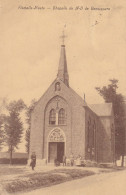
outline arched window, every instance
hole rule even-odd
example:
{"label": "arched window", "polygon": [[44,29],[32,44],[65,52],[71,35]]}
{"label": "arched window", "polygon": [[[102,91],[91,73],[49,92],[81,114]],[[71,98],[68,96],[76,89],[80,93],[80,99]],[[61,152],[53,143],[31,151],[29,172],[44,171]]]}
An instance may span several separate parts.
{"label": "arched window", "polygon": [[55,124],[56,122],[56,113],[54,109],[53,108],[50,112],[49,117],[49,124]]}
{"label": "arched window", "polygon": [[65,124],[65,111],[62,107],[59,111],[58,116],[58,124]]}
{"label": "arched window", "polygon": [[60,83],[58,81],[55,85],[55,91],[60,91],[61,87],[60,88]]}

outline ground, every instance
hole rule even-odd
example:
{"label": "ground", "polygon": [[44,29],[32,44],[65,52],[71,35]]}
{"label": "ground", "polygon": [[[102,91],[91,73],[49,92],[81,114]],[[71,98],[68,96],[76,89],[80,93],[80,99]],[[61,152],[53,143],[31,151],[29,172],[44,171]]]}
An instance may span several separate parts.
{"label": "ground", "polygon": [[118,172],[114,172],[105,174],[95,175],[81,179],[71,181],[57,185],[41,189],[35,190],[34,191],[16,195],[37,195],[41,194],[48,195],[88,195],[125,195],[126,193],[126,171],[122,171]]}
{"label": "ground", "polygon": [[[29,186],[29,190],[32,190],[29,192],[25,193],[30,195],[39,194],[39,191],[31,191],[34,189],[47,186],[51,186],[52,187],[46,188],[48,187],[41,189],[40,192],[42,190],[43,194],[66,194],[69,192],[70,195],[70,190],[73,190],[72,195],[76,191],[83,189],[83,187],[88,190],[88,186],[93,185],[94,187],[97,182],[106,181],[106,178],[110,179],[111,178],[109,174],[116,174],[117,176],[122,172],[115,172],[111,173],[112,169],[108,169],[88,167],[79,168],[75,167],[59,167],[49,166],[37,167],[34,172],[33,170],[32,172],[31,167],[27,166],[18,166],[0,165],[0,176],[1,174],[0,181],[3,192],[0,195],[5,195],[7,194],[4,187],[6,186],[6,189],[8,189],[14,194],[14,189],[16,193],[18,188],[23,188],[24,190],[22,194],[24,194],[27,189],[27,186]],[[84,180],[82,179],[71,181],[76,183],[75,184],[75,185],[68,181],[75,179],[82,178],[84,177]],[[66,183],[62,184],[56,185],[57,183],[61,183],[64,182]],[[108,174],[103,174],[106,172]],[[86,176],[90,176],[91,177],[85,177]],[[8,182],[9,184],[9,189],[8,187]],[[33,184],[35,187],[33,188]],[[80,193],[78,194],[81,194],[81,190]]]}

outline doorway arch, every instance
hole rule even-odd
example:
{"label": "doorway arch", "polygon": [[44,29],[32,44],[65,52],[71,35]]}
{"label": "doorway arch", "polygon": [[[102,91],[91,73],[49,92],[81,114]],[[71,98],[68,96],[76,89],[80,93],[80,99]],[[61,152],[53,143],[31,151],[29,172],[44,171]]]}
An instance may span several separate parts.
{"label": "doorway arch", "polygon": [[48,136],[47,150],[48,152],[48,161],[49,163],[53,163],[56,158],[61,164],[63,160],[63,155],[65,155],[66,141],[66,137],[62,129],[58,128],[53,128],[55,129],[52,129]]}

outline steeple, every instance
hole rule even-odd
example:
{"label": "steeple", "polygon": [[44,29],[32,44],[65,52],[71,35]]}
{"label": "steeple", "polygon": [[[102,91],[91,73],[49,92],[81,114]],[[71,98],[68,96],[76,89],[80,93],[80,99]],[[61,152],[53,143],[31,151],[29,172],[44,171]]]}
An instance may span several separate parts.
{"label": "steeple", "polygon": [[66,36],[64,35],[64,31],[62,36],[61,36],[63,43],[61,46],[61,50],[59,64],[58,72],[57,77],[63,81],[68,87],[69,85],[69,77],[67,69],[67,65],[66,54],[65,50],[64,39]]}

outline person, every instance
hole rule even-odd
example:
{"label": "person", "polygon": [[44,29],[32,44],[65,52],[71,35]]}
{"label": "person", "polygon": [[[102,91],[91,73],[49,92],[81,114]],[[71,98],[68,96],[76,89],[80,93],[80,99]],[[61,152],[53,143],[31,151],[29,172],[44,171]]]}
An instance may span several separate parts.
{"label": "person", "polygon": [[56,157],[54,160],[54,165],[56,166],[60,166],[60,163],[57,159]]}
{"label": "person", "polygon": [[30,165],[32,168],[33,171],[34,169],[34,168],[36,165],[36,156],[35,152],[32,152],[31,159],[31,161]]}
{"label": "person", "polygon": [[85,156],[83,156],[82,161],[82,163],[81,163],[83,167],[86,166]]}
{"label": "person", "polygon": [[66,166],[66,157],[67,156],[63,155],[63,166]]}
{"label": "person", "polygon": [[81,160],[82,158],[79,154],[76,160],[76,164],[77,166],[81,166]]}
{"label": "person", "polygon": [[71,166],[73,166],[74,162],[74,157],[72,152],[70,156]]}

